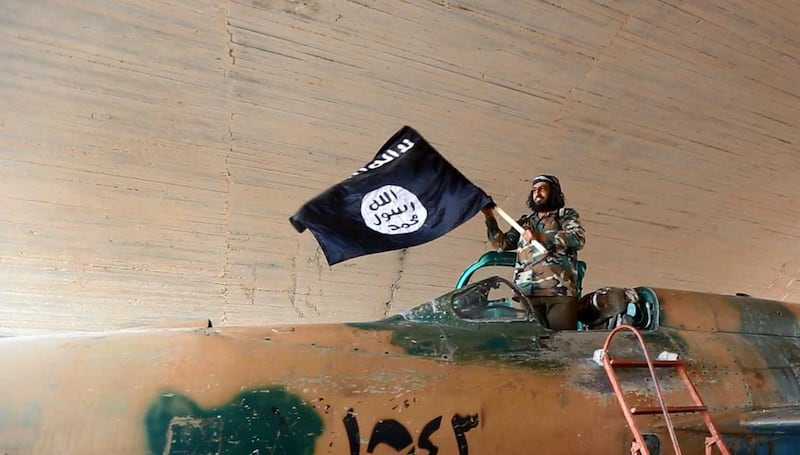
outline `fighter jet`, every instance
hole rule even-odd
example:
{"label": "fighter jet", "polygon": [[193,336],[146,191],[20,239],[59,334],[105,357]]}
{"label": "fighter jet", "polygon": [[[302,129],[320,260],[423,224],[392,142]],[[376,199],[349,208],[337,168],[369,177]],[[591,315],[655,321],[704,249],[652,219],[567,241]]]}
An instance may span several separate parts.
{"label": "fighter jet", "polygon": [[800,454],[800,305],[736,295],[721,295],[647,287],[600,289],[583,297],[593,301],[597,318],[571,330],[552,331],[511,283],[499,275],[469,283],[475,269],[503,262],[490,254],[466,270],[453,290],[409,310],[378,321],[343,324],[293,324],[252,327],[151,328],[95,333],[25,336],[0,339],[0,454],[243,454],[653,454]]}

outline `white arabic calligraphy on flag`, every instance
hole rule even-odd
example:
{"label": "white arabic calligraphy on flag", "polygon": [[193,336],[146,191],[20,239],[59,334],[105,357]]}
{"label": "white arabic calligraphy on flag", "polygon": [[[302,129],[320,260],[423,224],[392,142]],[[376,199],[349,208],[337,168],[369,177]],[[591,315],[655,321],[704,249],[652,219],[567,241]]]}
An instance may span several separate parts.
{"label": "white arabic calligraphy on flag", "polygon": [[485,206],[491,203],[491,199],[448,162],[415,130],[406,125],[388,140],[368,164],[354,172],[349,178],[327,190],[305,204],[289,219],[299,233],[308,228],[316,238],[330,265],[362,255],[411,247],[430,241],[447,233],[472,217]]}

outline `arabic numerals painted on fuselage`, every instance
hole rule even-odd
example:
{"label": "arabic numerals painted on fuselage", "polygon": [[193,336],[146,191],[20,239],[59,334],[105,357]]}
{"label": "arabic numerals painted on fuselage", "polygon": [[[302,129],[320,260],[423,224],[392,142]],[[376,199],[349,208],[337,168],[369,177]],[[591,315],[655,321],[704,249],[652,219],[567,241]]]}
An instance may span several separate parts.
{"label": "arabic numerals painted on fuselage", "polygon": [[[382,419],[375,423],[372,430],[367,449],[367,453],[373,453],[376,447],[381,444],[386,444],[398,452],[413,444],[413,438],[407,428],[399,422],[393,419]],[[451,422],[458,448],[458,455],[468,455],[469,451],[466,433],[478,425],[478,414],[463,416],[454,413]],[[429,455],[438,455],[439,449],[430,439],[433,434],[441,428],[442,415],[431,420],[423,427],[416,445],[409,453],[416,453],[416,448],[426,450]],[[355,411],[351,408],[343,419],[349,443],[350,455],[360,455],[360,431]]]}
{"label": "arabic numerals painted on fuselage", "polygon": [[478,424],[478,418],[477,414],[465,416],[461,416],[456,414],[451,418],[451,423],[457,440],[459,451],[459,455],[468,455],[469,451],[465,434],[473,428],[475,428]]}

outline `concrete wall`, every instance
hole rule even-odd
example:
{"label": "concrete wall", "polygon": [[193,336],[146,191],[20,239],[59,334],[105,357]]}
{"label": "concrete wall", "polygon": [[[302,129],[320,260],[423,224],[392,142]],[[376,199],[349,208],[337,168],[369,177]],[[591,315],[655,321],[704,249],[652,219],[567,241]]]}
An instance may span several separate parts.
{"label": "concrete wall", "polygon": [[0,183],[0,333],[27,333],[42,330],[97,330],[210,318],[217,326],[276,322],[369,320],[404,309],[450,289],[461,269],[487,248],[482,220],[477,217],[447,236],[421,247],[360,258],[329,268],[310,233],[297,234],[286,220],[304,202],[368,162],[380,145],[404,123],[415,127],[447,158],[512,214],[522,213],[531,175],[546,172],[560,176],[569,204],[579,211],[588,230],[586,287],[649,285],[800,301],[800,232],[798,195],[800,99],[800,6],[795,2],[606,0],[590,1],[347,1],[343,0],[155,1],[33,0],[6,4],[0,24]]}

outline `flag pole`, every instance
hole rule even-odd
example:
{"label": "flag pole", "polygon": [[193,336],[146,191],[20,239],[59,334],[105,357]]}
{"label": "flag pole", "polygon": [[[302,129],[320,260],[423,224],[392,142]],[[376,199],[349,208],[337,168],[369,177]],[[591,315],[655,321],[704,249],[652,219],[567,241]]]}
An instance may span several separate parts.
{"label": "flag pole", "polygon": [[[496,212],[518,232],[522,235],[524,229],[506,212],[499,206],[495,205],[493,208]],[[546,248],[539,242],[534,239],[531,243],[538,253],[536,254],[546,254]]]}

